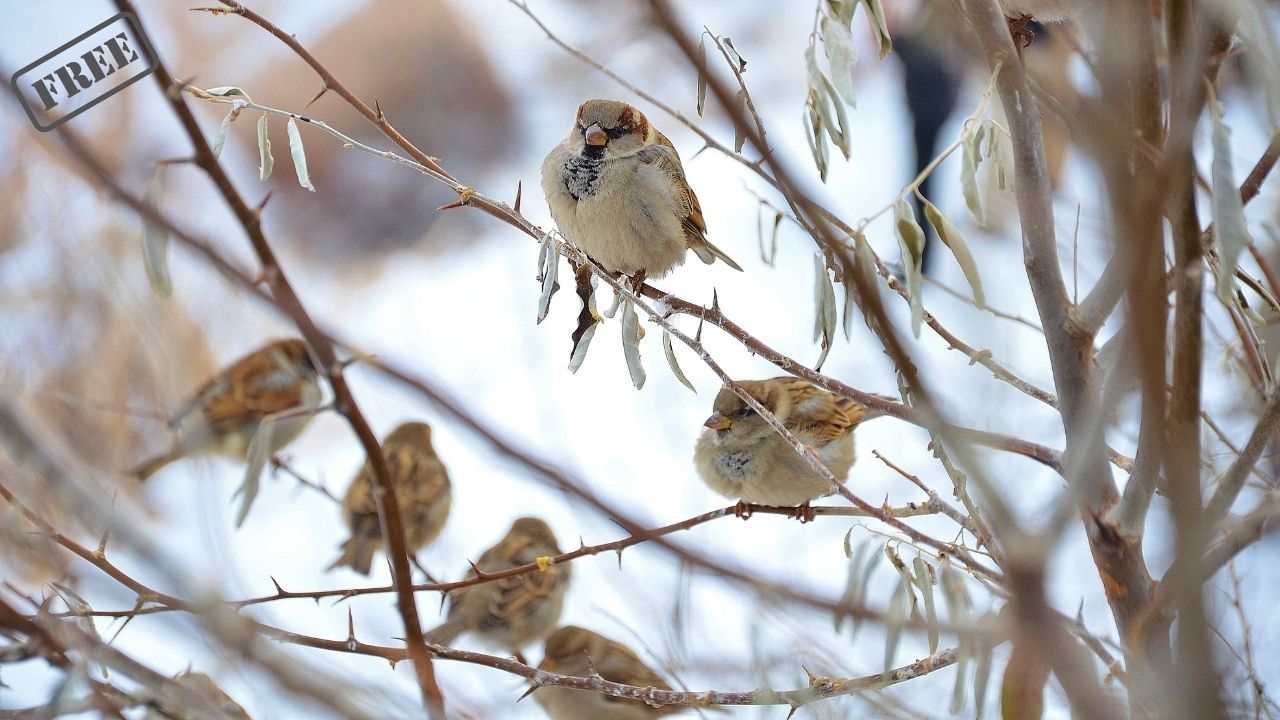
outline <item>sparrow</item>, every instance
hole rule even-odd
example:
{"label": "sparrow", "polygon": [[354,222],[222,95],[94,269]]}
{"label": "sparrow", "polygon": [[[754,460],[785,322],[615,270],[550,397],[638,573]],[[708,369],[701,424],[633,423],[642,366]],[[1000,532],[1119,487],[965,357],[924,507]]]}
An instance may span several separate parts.
{"label": "sparrow", "polygon": [[178,436],[169,450],[138,465],[129,472],[140,481],[144,481],[165,466],[184,457],[213,453],[243,460],[264,418],[277,416],[270,433],[269,451],[274,453],[296,439],[310,422],[322,396],[317,369],[306,344],[300,338],[274,341],[235,361],[204,384],[173,415],[168,423]]}
{"label": "sparrow", "polygon": [[186,720],[196,718],[205,718],[211,715],[210,710],[216,710],[222,714],[218,717],[224,717],[230,720],[251,720],[246,711],[220,688],[211,677],[205,674],[188,670],[176,675],[174,680],[190,689],[208,701],[207,707],[201,709],[205,711],[197,713],[185,708],[178,707],[176,703],[160,700],[148,708],[143,720]]}
{"label": "sparrow", "polygon": [[689,248],[706,264],[713,263],[717,258],[739,271],[743,268],[705,238],[707,229],[698,198],[688,184],[675,146],[637,109],[619,100],[593,99],[579,106],[575,123],[564,140],[548,153],[541,168],[541,184],[552,216],[564,237],[609,271],[629,275],[637,288],[648,277],[661,277],[683,262]]}
{"label": "sparrow", "polygon": [[[747,505],[797,506],[796,518],[806,520],[812,517],[808,502],[831,493],[836,489],[760,416],[727,386],[719,391],[695,448],[694,459],[698,473],[713,492],[741,500],[736,512],[741,518],[749,514]],[[794,377],[779,377],[765,380],[739,382],[740,386],[770,412],[803,443],[812,448],[838,481],[844,482],[854,461],[854,429],[872,413],[869,408]]]}
{"label": "sparrow", "polygon": [[[426,634],[427,642],[448,646],[463,632],[473,633],[518,655],[522,647],[543,637],[553,629],[559,618],[570,579],[570,566],[551,563],[545,569],[458,589],[449,593],[449,608],[446,621]],[[483,553],[474,566],[482,572],[493,572],[529,564],[561,553],[551,528],[541,519],[523,517],[516,520],[502,540]],[[467,577],[477,577],[474,568]]]}
{"label": "sparrow", "polygon": [[[544,656],[537,668],[548,672],[577,677],[591,677],[593,670],[606,680],[639,687],[671,690],[670,686],[628,647],[589,630],[575,626],[564,626],[551,633],[545,641]],[[681,706],[652,707],[640,701],[610,696],[590,691],[544,685],[534,693],[534,698],[552,720],[594,720],[605,718],[612,720],[652,720],[687,709]]]}
{"label": "sparrow", "polygon": [[[414,552],[434,540],[443,528],[451,508],[451,484],[445,467],[436,454],[431,441],[431,429],[426,423],[410,422],[398,426],[381,443],[389,473],[394,483],[404,529],[407,548]],[[341,547],[341,555],[327,569],[348,566],[365,576],[370,573],[374,552],[384,546],[374,495],[376,484],[371,467],[367,461],[350,484],[342,502],[343,518],[352,535]]]}

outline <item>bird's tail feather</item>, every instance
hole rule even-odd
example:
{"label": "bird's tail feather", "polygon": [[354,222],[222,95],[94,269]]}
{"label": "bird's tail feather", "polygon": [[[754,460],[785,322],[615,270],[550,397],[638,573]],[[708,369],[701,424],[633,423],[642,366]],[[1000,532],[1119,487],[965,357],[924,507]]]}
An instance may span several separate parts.
{"label": "bird's tail feather", "polygon": [[443,623],[424,633],[424,638],[426,642],[439,645],[449,646],[464,630],[463,624],[460,618],[448,618]]}
{"label": "bird's tail feather", "polygon": [[373,556],[378,546],[374,539],[353,536],[341,545],[341,554],[326,570],[331,570],[344,566],[352,568],[353,570],[366,576],[370,574]]}
{"label": "bird's tail feather", "polygon": [[703,240],[702,243],[691,245],[691,248],[705,264],[711,264],[718,258],[732,268],[739,271],[744,270],[734,260],[721,250],[708,241]]}

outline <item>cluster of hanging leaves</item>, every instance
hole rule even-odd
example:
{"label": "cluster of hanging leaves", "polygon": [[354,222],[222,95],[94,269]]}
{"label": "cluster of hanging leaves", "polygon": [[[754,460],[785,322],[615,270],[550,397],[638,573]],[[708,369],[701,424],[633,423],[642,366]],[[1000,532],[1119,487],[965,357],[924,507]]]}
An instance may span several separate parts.
{"label": "cluster of hanging leaves", "polygon": [[[854,107],[856,103],[851,67],[858,59],[852,33],[852,23],[858,6],[863,5],[876,38],[880,59],[884,58],[893,48],[881,0],[822,0],[818,10],[817,31],[811,35],[805,54],[808,84],[805,106],[805,126],[806,138],[821,178],[825,183],[830,159],[829,143],[833,143],[847,160],[850,155],[850,129],[845,106]],[[827,74],[820,68],[817,56],[817,46],[820,41],[828,64]]]}
{"label": "cluster of hanging leaves", "polygon": [[[170,296],[173,290],[168,265],[168,254],[171,238],[163,228],[144,220],[142,232],[143,259],[148,279],[154,291],[164,297]],[[221,122],[211,145],[213,155],[220,157],[232,124],[252,100],[244,90],[236,87],[218,87],[207,90],[196,90],[194,93],[217,97],[237,98]],[[289,117],[286,127],[290,152],[299,186],[311,191],[315,190],[308,173],[303,143],[294,117]],[[258,119],[256,130],[259,155],[259,181],[268,180],[275,165],[269,137],[267,113],[263,113]],[[144,192],[142,200],[149,207],[157,207],[164,188],[162,177],[165,165],[158,165]]]}
{"label": "cluster of hanging leaves", "polygon": [[[994,158],[998,187],[1005,186],[1005,172],[998,144],[1008,133],[990,119],[979,123],[966,123],[961,139],[962,162],[961,175],[962,190],[968,209],[979,225],[985,225],[985,213],[977,175],[982,159]],[[899,242],[909,300],[913,334],[918,338],[924,314],[921,289],[923,281],[922,266],[926,235],[905,192],[893,205],[895,235]],[[960,267],[978,308],[985,308],[985,295],[978,266],[963,235],[954,223],[913,185],[907,192],[914,192],[924,211],[925,219],[934,229],[939,239],[952,253]]]}
{"label": "cluster of hanging leaves", "polygon": [[[574,290],[580,304],[576,327],[571,335],[572,344],[568,369],[575,374],[585,361],[589,346],[600,324],[622,311],[620,320],[623,352],[630,377],[636,389],[642,389],[647,378],[641,359],[639,345],[645,334],[633,301],[621,293],[615,292],[613,305],[603,312],[598,311],[595,302],[595,277],[590,266],[569,259],[574,275]],[[557,281],[561,241],[549,234],[544,238],[538,257],[539,272],[537,278],[541,285],[536,319],[539,324],[548,316],[551,298],[560,287]],[[690,390],[697,391],[677,363],[669,332],[663,328],[664,355],[675,378]]]}
{"label": "cluster of hanging leaves", "polygon": [[[865,606],[872,578],[885,559],[898,577],[884,620],[886,631],[883,665],[885,674],[894,667],[905,623],[910,620],[936,625],[944,609],[949,620],[958,625],[968,625],[977,619],[964,578],[947,557],[937,559],[921,552],[909,561],[900,554],[901,548],[893,542],[881,543],[869,539],[854,546],[852,526],[844,537],[844,552],[851,563],[841,603],[853,606]],[[992,649],[964,635],[958,648],[957,672],[950,711],[957,714],[965,710],[968,687],[972,687],[977,716],[981,717],[992,664]],[[834,629],[839,633],[848,622],[855,639],[862,625],[862,619],[837,613],[834,617]],[[937,628],[930,628],[927,635],[930,654],[937,654],[940,638]]]}

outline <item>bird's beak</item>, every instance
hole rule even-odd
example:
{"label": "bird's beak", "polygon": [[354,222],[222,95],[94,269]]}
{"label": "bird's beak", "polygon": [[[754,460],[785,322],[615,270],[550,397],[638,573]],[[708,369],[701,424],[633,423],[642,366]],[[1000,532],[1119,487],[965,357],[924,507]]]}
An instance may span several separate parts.
{"label": "bird's beak", "polygon": [[585,130],[584,136],[587,145],[595,147],[604,147],[607,143],[607,133],[597,124],[593,124]]}
{"label": "bird's beak", "polygon": [[727,430],[733,425],[729,418],[718,412],[711,415],[704,423],[705,427],[715,430]]}

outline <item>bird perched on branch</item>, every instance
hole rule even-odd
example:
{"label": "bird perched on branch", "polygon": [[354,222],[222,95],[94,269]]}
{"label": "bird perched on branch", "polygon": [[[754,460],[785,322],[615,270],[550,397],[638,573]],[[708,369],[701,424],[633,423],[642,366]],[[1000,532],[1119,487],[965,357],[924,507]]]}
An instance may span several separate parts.
{"label": "bird perched on branch", "polygon": [[[819,473],[771,425],[728,386],[722,388],[713,402],[713,413],[704,423],[705,428],[695,445],[694,464],[705,483],[718,494],[740,500],[736,513],[741,517],[749,515],[748,505],[797,506],[795,517],[804,521],[812,518],[809,501],[835,492],[835,487]],[[844,482],[854,461],[854,430],[862,421],[874,416],[870,408],[794,377],[780,377],[757,381],[743,381],[738,384],[819,457],[837,481]]]}
{"label": "bird perched on branch", "polygon": [[322,396],[315,363],[306,344],[301,339],[285,339],[272,342],[237,360],[217,374],[195,392],[169,420],[177,436],[169,450],[138,465],[129,472],[143,482],[165,466],[181,458],[209,453],[220,454],[236,459],[246,459],[252,441],[267,421],[271,427],[262,431],[268,454],[278,451],[298,437],[312,419]]}
{"label": "bird perched on branch", "polygon": [[[570,579],[570,566],[550,563],[550,558],[560,554],[556,538],[548,525],[542,520],[524,516],[515,521],[504,538],[485,552],[474,565],[481,573],[491,573],[534,563],[539,563],[540,570],[457,589],[449,593],[449,608],[446,621],[425,634],[428,642],[449,646],[461,633],[473,633],[516,654],[526,645],[543,637],[554,628],[559,619]],[[467,578],[477,577],[474,568]]]}
{"label": "bird perched on branch", "polygon": [[607,270],[629,275],[637,289],[646,277],[661,277],[683,261],[687,250],[691,249],[707,265],[719,259],[738,271],[742,267],[706,239],[707,230],[698,198],[688,184],[675,146],[637,109],[621,101],[597,99],[584,102],[578,109],[575,122],[565,139],[548,153],[541,168],[542,188],[553,218],[565,237]]}
{"label": "bird perched on branch", "polygon": [[[586,629],[575,626],[563,626],[547,637],[544,648],[544,657],[538,667],[544,671],[576,677],[590,678],[593,671],[608,681],[634,686],[667,691],[672,688],[627,646]],[[545,685],[537,689],[533,697],[553,720],[652,720],[687,709],[680,706],[652,707],[641,701],[616,697],[590,691]]]}
{"label": "bird perched on branch", "polygon": [[[433,448],[430,427],[422,422],[409,422],[396,427],[383,441],[381,446],[390,477],[394,485],[408,551],[414,552],[434,540],[443,528],[449,514],[452,500],[451,485],[446,469]],[[352,536],[341,546],[341,554],[328,569],[347,565],[357,572],[369,575],[375,550],[385,547],[374,494],[377,485],[370,463],[366,463],[350,484],[342,503],[342,513]]]}

